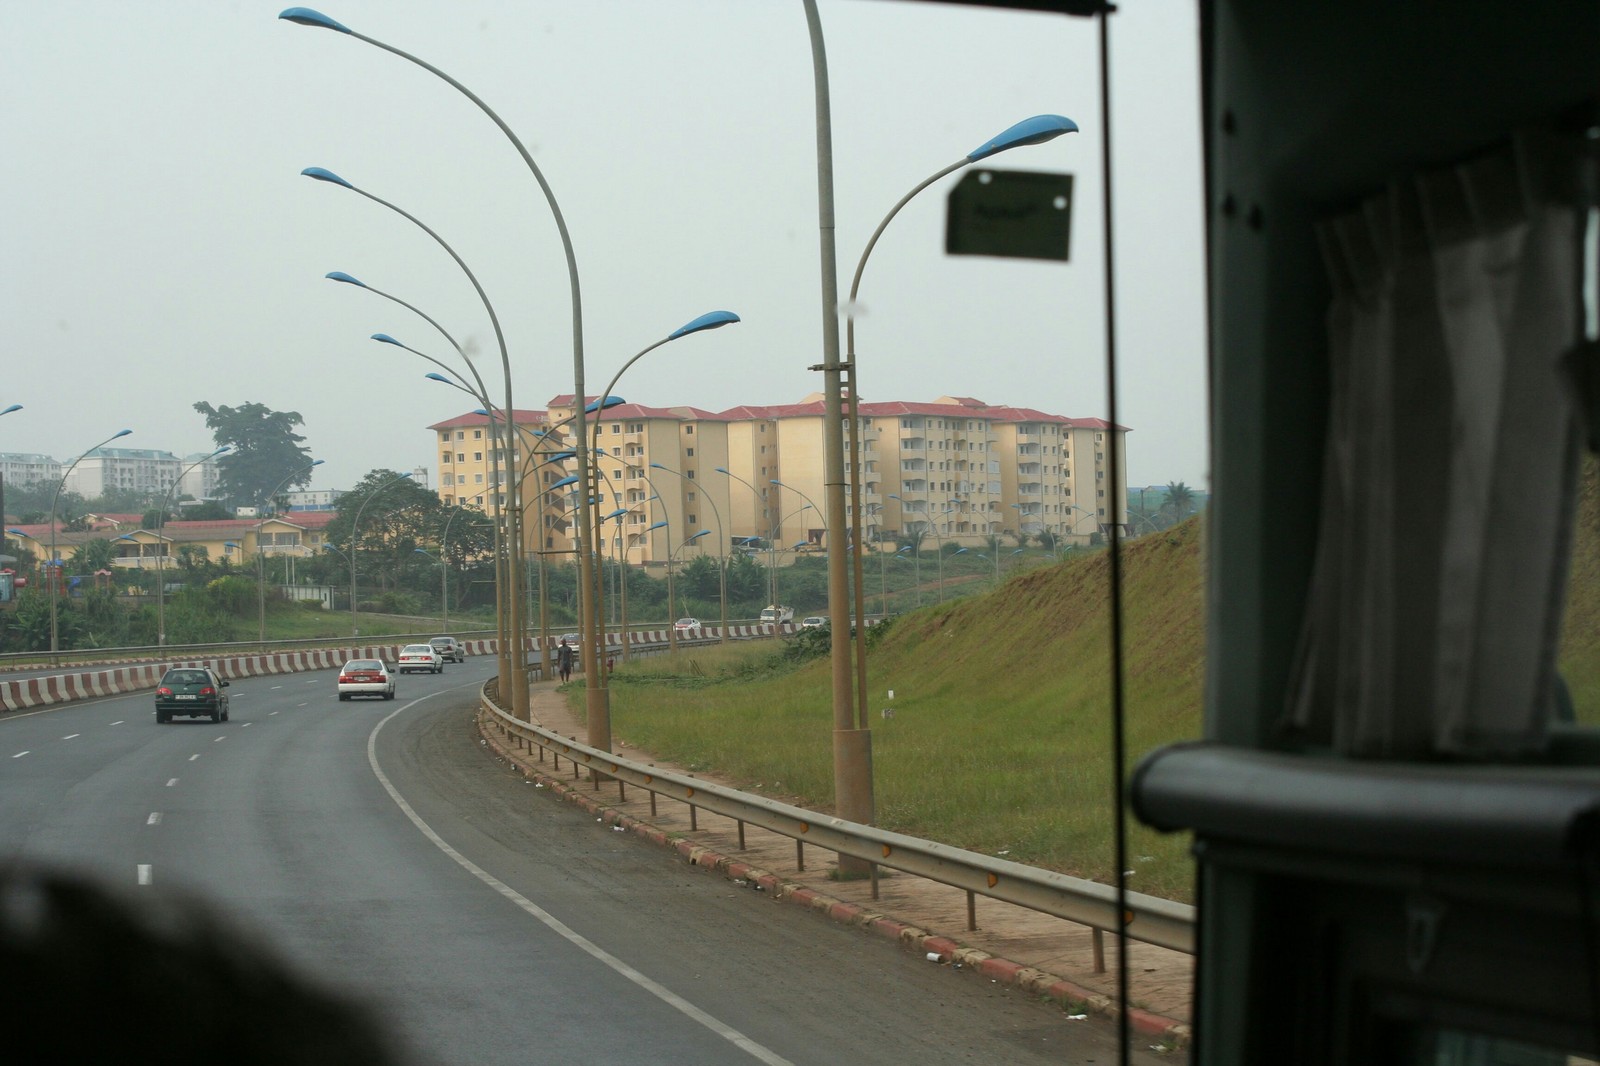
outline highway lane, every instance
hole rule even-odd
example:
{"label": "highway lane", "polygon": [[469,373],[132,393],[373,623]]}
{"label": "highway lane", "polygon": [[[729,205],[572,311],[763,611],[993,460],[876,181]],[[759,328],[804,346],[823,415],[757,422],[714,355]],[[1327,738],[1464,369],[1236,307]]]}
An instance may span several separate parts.
{"label": "highway lane", "polygon": [[231,721],[155,724],[147,693],[0,720],[0,848],[9,853],[86,865],[116,883],[193,889],[218,902],[321,978],[373,997],[419,1061],[492,1063],[579,1057],[598,1062],[706,1063],[737,1062],[1113,1062],[1105,1026],[1076,1021],[974,976],[951,973],[879,940],[685,867],[676,859],[543,795],[485,755],[471,724],[472,693],[494,664],[478,659],[436,675],[404,676],[396,702],[335,700],[331,671],[235,681]]}

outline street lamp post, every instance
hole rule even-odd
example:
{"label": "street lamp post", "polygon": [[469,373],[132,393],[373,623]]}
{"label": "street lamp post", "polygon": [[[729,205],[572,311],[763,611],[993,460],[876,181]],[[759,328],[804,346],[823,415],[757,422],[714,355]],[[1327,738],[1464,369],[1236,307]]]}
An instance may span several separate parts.
{"label": "street lamp post", "polygon": [[[265,520],[257,524],[256,546],[258,599],[258,642],[265,643],[265,595],[264,572],[264,552],[261,527]],[[306,465],[293,471],[277,484],[267,496],[265,502],[270,507],[280,490],[292,480],[319,465],[323,464],[325,460],[317,459]]]}
{"label": "street lamp post", "polygon": [[60,495],[65,482],[77,465],[92,452],[124,436],[131,434],[131,429],[123,429],[82,453],[64,471],[53,493],[50,515],[50,559],[46,562],[51,576],[49,584],[51,619],[51,649],[52,656],[59,651],[59,629],[57,600],[60,594],[59,584],[62,577],[61,563],[58,557],[56,537],[57,507]]}
{"label": "street lamp post", "polygon": [[[309,8],[297,7],[284,10],[278,17],[296,23],[333,30],[397,55],[445,81],[476,105],[507,137],[540,187],[551,210],[562,244],[568,271],[571,307],[574,389],[575,402],[582,404],[586,396],[581,296],[575,254],[567,225],[549,185],[529,151],[511,128],[477,95],[450,75],[423,60],[393,46],[358,33],[332,19]],[[595,596],[592,561],[585,543],[590,528],[589,473],[590,458],[581,424],[578,439],[578,467],[586,490],[580,493],[580,518],[577,548],[584,599]],[[594,747],[608,751],[612,746],[608,699],[605,689],[598,685],[587,685],[588,741]],[[587,639],[582,650],[585,671],[595,669],[595,647]],[[510,375],[507,367],[507,411],[515,410],[510,402]]]}
{"label": "street lamp post", "polygon": [[[768,529],[770,603],[775,606],[779,604],[776,588],[776,560],[777,540],[781,529]],[[763,512],[767,511],[766,501],[752,483],[722,467],[715,467],[716,471],[746,486],[752,492],[758,508]]]}
{"label": "street lamp post", "polygon": [[[719,634],[719,643],[727,644],[728,640],[726,540],[719,510],[711,494],[702,492],[702,497],[712,508],[717,526],[719,573],[719,595],[721,616]],[[688,481],[681,472],[667,467],[659,463],[650,463],[651,468],[674,474]]]}
{"label": "street lamp post", "polygon": [[[450,384],[456,384],[478,401],[488,422],[490,449],[490,475],[498,487],[501,456],[509,450],[509,426],[498,424],[488,399],[488,390],[474,363],[462,345],[431,315],[403,299],[365,283],[344,272],[334,271],[324,275],[327,279],[346,284],[372,293],[408,309],[427,322],[448,341],[470,373],[477,388],[470,388],[459,373],[433,357],[404,345],[400,346],[437,366],[455,379],[438,378]],[[506,549],[504,533],[504,509],[499,506],[498,492],[491,495],[493,520],[491,526],[495,565],[495,593],[498,679],[499,691],[514,693],[506,585]],[[393,338],[379,334],[372,339],[398,344]]]}
{"label": "street lamp post", "polygon": [[441,571],[441,633],[448,632],[448,607],[447,566],[441,549],[441,555],[437,558],[431,553],[421,548],[416,548],[413,553],[422,555],[437,562]]}
{"label": "street lamp post", "polygon": [[157,531],[159,552],[157,556],[157,565],[158,646],[165,646],[166,640],[164,617],[164,561],[166,554],[166,539],[162,533],[167,515],[175,494],[183,479],[192,470],[215,457],[231,450],[231,446],[225,445],[192,463],[181,471],[170,485],[158,516]]}
{"label": "street lamp post", "polygon": [[[507,417],[514,418],[509,350],[497,313],[477,277],[465,261],[442,236],[416,216],[395,204],[358,187],[326,168],[308,167],[301,171],[303,176],[349,190],[400,215],[427,234],[448,254],[468,279],[486,312],[495,336],[502,366]],[[512,595],[508,619],[515,636],[518,666],[510,678],[513,716],[527,719],[527,673],[522,667],[523,631],[520,596]],[[507,552],[506,584],[513,592],[520,587],[519,572],[521,548],[520,512],[513,485],[507,495],[506,524],[512,549]],[[348,31],[344,27],[309,9],[297,8],[282,12],[281,18]],[[498,500],[500,486],[495,486],[497,492],[490,494]],[[376,339],[397,343],[380,335]],[[509,432],[506,437],[508,447],[511,441]]]}
{"label": "street lamp post", "polygon": [[350,585],[350,607],[353,638],[359,636],[357,608],[357,585],[358,531],[360,518],[369,503],[389,487],[413,476],[413,472],[406,472],[395,477],[374,488],[362,502],[358,508],[352,522],[349,545]]}

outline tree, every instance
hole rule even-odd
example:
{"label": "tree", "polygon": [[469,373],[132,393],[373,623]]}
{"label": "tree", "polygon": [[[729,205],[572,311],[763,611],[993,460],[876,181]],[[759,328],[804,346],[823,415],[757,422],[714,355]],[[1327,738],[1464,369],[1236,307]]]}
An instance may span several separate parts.
{"label": "tree", "polygon": [[217,460],[220,489],[226,499],[235,506],[264,504],[266,496],[288,477],[288,486],[304,486],[311,482],[310,451],[300,443],[306,439],[293,429],[305,423],[298,412],[276,412],[259,403],[246,403],[236,408],[225,406],[216,407],[204,401],[192,405],[196,411],[202,413],[217,445],[232,449]]}
{"label": "tree", "polygon": [[1163,505],[1163,509],[1170,509],[1175,519],[1187,516],[1193,509],[1194,494],[1192,489],[1179,480],[1168,484],[1166,490],[1166,499]]}
{"label": "tree", "polygon": [[111,570],[115,551],[109,539],[99,539],[85,542],[75,549],[70,560],[74,572],[78,574],[88,574],[101,570]]}
{"label": "tree", "polygon": [[[325,528],[325,537],[342,555],[344,573],[349,574],[352,528],[357,514],[361,523],[354,531],[357,538],[358,570],[365,585],[391,586],[401,575],[422,573],[415,548],[435,545],[449,513],[436,494],[391,470],[380,469],[369,472],[357,485],[339,499],[337,516]],[[456,539],[460,521],[451,528],[451,541]]]}

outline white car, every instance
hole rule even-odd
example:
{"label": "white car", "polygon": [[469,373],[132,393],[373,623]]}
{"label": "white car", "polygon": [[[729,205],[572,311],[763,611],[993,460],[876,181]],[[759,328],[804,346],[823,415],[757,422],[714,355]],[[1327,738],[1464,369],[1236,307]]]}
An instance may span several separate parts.
{"label": "white car", "polygon": [[444,666],[444,660],[440,653],[430,644],[413,644],[402,647],[397,661],[398,673],[420,672],[442,673]]}
{"label": "white car", "polygon": [[678,619],[674,624],[674,629],[678,635],[699,636],[701,629],[701,622],[692,616]]}
{"label": "white car", "polygon": [[388,664],[378,659],[357,659],[349,661],[341,668],[337,683],[338,698],[342,702],[359,695],[376,696],[391,701],[395,696],[395,674]]}
{"label": "white car", "polygon": [[826,627],[829,623],[829,618],[822,616],[808,616],[803,618],[800,624],[800,629],[813,629]]}

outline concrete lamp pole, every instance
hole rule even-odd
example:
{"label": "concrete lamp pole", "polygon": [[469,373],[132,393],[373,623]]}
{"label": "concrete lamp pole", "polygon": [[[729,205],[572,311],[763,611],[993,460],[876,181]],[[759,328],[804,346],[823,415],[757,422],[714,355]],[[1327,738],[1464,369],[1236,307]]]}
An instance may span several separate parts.
{"label": "concrete lamp pole", "polygon": [[[301,171],[302,176],[351,191],[396,213],[423,231],[449,255],[471,284],[488,317],[495,336],[503,373],[506,417],[514,417],[510,360],[506,339],[498,316],[481,283],[466,262],[441,235],[416,216],[395,204],[360,188],[326,168],[309,166]],[[507,554],[507,586],[513,590],[520,587],[519,573],[521,545],[520,524],[521,515],[513,485],[504,504],[511,549]],[[525,671],[518,667],[511,678],[511,697],[514,716],[527,720],[527,680]],[[509,614],[510,627],[514,634],[520,663],[523,631],[519,596],[512,596]],[[372,339],[404,347],[381,333]],[[322,26],[332,22],[325,17],[310,11]],[[290,11],[279,17],[290,18]],[[506,445],[512,444],[507,433]],[[290,9],[303,12],[308,9]]]}
{"label": "concrete lamp pole", "polygon": [[[668,343],[693,334],[719,328],[740,321],[739,315],[729,311],[720,310],[705,313],[675,330],[665,337],[650,344],[626,361],[617,371],[600,395],[602,404],[612,400],[612,390],[626,371],[647,354]],[[589,435],[588,452],[595,457],[600,454],[598,442],[600,419],[596,418]],[[723,570],[723,604],[722,641],[727,640],[725,566]],[[598,495],[599,469],[597,463],[589,472],[593,487]],[[597,542],[601,532],[600,527],[605,519],[596,518],[594,532]],[[624,657],[626,657],[627,635],[623,633]],[[625,566],[627,561],[623,558],[619,562]],[[597,583],[596,592],[603,586]],[[609,740],[609,712],[607,722]],[[608,686],[608,680],[601,683]],[[605,702],[610,703],[607,695]]]}
{"label": "concrete lamp pole", "polygon": [[[265,518],[257,524],[256,535],[257,581],[258,589],[258,642],[265,644],[265,611],[264,550],[262,542],[262,528]],[[270,507],[280,491],[293,480],[326,461],[318,459],[293,471],[277,484],[266,497],[265,504]]]}
{"label": "concrete lamp pole", "polygon": [[59,585],[62,575],[61,562],[58,557],[56,536],[57,508],[60,495],[65,482],[77,465],[94,451],[121,437],[131,434],[132,429],[123,429],[83,452],[66,468],[58,482],[53,495],[50,516],[50,531],[49,558],[46,562],[50,576],[49,587],[51,619],[51,652],[54,656],[59,650],[58,600],[60,593]]}
{"label": "concrete lamp pole", "polygon": [[361,517],[369,503],[386,489],[413,476],[413,472],[405,472],[375,487],[358,508],[352,521],[348,554],[350,570],[350,607],[352,631],[352,638],[359,636],[357,605],[357,586],[358,530]]}
{"label": "concrete lamp pole", "polygon": [[[405,51],[356,32],[321,13],[307,7],[292,7],[280,13],[279,18],[298,24],[326,29],[357,39],[413,63],[449,84],[473,103],[498,127],[520,156],[544,194],[560,236],[567,267],[571,300],[572,348],[575,403],[584,403],[585,383],[581,294],[575,255],[567,225],[549,185],[532,156],[517,135],[480,97],[444,71]],[[590,687],[585,690],[588,703],[588,740],[591,746],[610,751],[612,742],[605,690]],[[578,554],[581,574],[586,578],[579,599],[594,597],[593,568],[584,539],[591,527],[589,493],[581,491]],[[583,432],[579,432],[578,468],[586,486],[590,483],[589,461]],[[586,641],[583,651],[586,669],[594,667],[594,648]],[[517,690],[526,698],[526,673],[520,670]],[[510,399],[510,373],[506,368],[507,412],[515,411]],[[516,633],[520,644],[522,630]],[[521,583],[512,582],[513,590]],[[520,553],[520,541],[515,548]]]}
{"label": "concrete lamp pole", "polygon": [[[728,639],[727,595],[726,578],[726,540],[720,516],[720,511],[709,493],[703,493],[702,497],[712,508],[717,525],[720,611],[719,643],[727,644]],[[674,474],[688,482],[686,476],[681,472],[657,463],[650,463],[651,468]]]}
{"label": "concrete lamp pole", "polygon": [[[864,606],[861,524],[861,496],[859,424],[859,366],[855,350],[854,326],[860,284],[868,258],[886,227],[908,202],[933,183],[976,162],[1013,148],[1044,143],[1078,129],[1075,122],[1060,115],[1044,114],[1021,121],[918,183],[889,210],[869,239],[857,264],[846,304],[846,356],[843,364],[849,372],[848,418],[842,412],[841,380],[836,372],[829,375],[826,403],[830,421],[825,428],[829,449],[826,482],[829,486],[829,522],[832,529],[844,520],[843,493],[845,469],[838,438],[847,423],[849,437],[850,565],[853,569],[854,611],[860,619]],[[857,718],[846,723],[836,711],[836,728],[859,730],[863,749],[853,759],[836,747],[835,764],[857,767],[868,776],[864,784],[866,810],[871,814],[871,783],[870,736],[866,727],[867,689],[864,618],[854,640]],[[846,588],[843,571],[846,561],[830,550],[830,587]],[[835,685],[841,675],[848,676],[850,648],[841,649],[835,640]],[[808,13],[813,21],[813,53],[820,51],[820,29],[812,12],[813,0],[807,0]],[[832,605],[834,633],[849,632],[840,628],[841,604]],[[836,329],[830,326],[828,332],[837,346]],[[825,277],[825,301],[832,277]],[[841,498],[837,502],[831,497],[836,491]],[[819,126],[819,144],[824,140]]]}
{"label": "concrete lamp pole", "polygon": [[[475,387],[471,387],[455,370],[431,356],[403,345],[399,346],[437,366],[455,379],[437,378],[451,385],[456,384],[477,399],[488,422],[490,442],[490,473],[496,484],[500,483],[499,467],[501,454],[509,454],[508,427],[497,423],[487,397],[487,388],[473,361],[459,342],[431,315],[403,299],[365,283],[343,271],[334,271],[324,275],[328,279],[372,293],[408,309],[423,319],[447,340],[471,374]],[[498,506],[498,494],[491,497],[497,505],[491,509],[494,519],[491,528],[494,543],[496,620],[498,683],[500,692],[512,691],[512,663],[505,586],[506,547],[503,527],[504,509]],[[372,338],[382,341],[388,336],[379,333]],[[399,344],[389,336],[385,342]]]}

